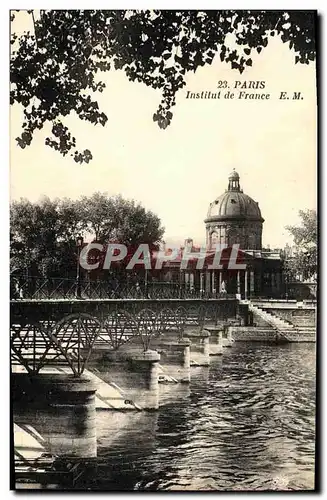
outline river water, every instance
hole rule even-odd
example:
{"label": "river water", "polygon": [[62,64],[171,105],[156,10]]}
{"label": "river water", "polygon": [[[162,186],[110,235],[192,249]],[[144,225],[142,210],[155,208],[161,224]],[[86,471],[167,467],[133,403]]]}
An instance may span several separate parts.
{"label": "river water", "polygon": [[161,406],[158,412],[140,413],[98,412],[98,451],[99,463],[96,484],[92,483],[92,489],[113,490],[292,490],[314,489],[315,414],[315,344],[287,344],[279,346],[255,343],[235,343],[231,349],[225,349],[223,357],[211,358],[211,366],[207,368],[192,368],[191,386],[175,385],[161,386]]}

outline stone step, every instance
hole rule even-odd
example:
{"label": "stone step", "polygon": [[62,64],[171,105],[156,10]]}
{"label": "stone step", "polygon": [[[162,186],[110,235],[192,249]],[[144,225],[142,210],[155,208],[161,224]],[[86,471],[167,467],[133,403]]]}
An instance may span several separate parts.
{"label": "stone step", "polygon": [[315,335],[308,335],[302,334],[304,335],[285,335],[284,338],[290,342],[315,342],[316,340],[316,339]]}
{"label": "stone step", "polygon": [[291,326],[295,326],[290,322],[288,321],[273,315],[271,315],[271,318],[277,323],[283,324]]}
{"label": "stone step", "polygon": [[274,329],[278,331],[280,335],[291,342],[311,342],[315,341],[316,330],[315,326],[310,325],[296,326],[291,322],[276,315],[272,312],[265,310],[258,306],[254,306],[253,304],[249,303],[249,309],[260,318],[264,321],[268,323]]}
{"label": "stone step", "polygon": [[274,316],[270,313],[263,310],[258,307],[253,307],[252,305],[252,310],[262,319],[273,326],[274,327],[280,332],[289,332],[294,331],[296,330],[292,324],[285,321],[280,318]]}
{"label": "stone step", "polygon": [[278,320],[285,321],[281,318],[280,318],[273,313],[267,310],[262,309],[257,307],[253,308],[255,309],[263,315],[268,316],[266,317],[271,317]]}

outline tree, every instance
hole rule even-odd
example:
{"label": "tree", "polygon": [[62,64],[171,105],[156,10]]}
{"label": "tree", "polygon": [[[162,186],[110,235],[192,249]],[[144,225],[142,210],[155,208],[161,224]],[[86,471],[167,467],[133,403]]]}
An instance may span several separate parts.
{"label": "tree", "polygon": [[137,245],[141,243],[155,244],[160,242],[165,230],[161,225],[159,217],[152,212],[145,209],[141,204],[137,204],[134,200],[127,200],[119,196],[110,197],[104,193],[95,192],[91,197],[82,196],[79,202],[81,217],[89,232],[93,235],[95,240],[101,243],[107,243],[114,240],[127,245]]}
{"label": "tree", "polygon": [[33,203],[26,199],[12,202],[10,211],[11,271],[17,274],[49,276],[59,275],[63,276],[75,269],[76,261],[76,237],[83,229],[84,223],[78,215],[77,208],[71,200],[51,200],[46,196],[37,203]]}
{"label": "tree", "polygon": [[287,271],[292,278],[300,274],[304,280],[309,280],[315,277],[317,272],[317,214],[315,210],[298,211],[301,219],[301,226],[286,226],[286,229],[292,234],[296,248],[295,255],[291,258],[287,259],[286,263]]}
{"label": "tree", "polygon": [[96,193],[89,197],[83,196],[79,200],[59,199],[51,200],[46,197],[35,203],[22,199],[11,204],[10,214],[11,272],[24,276],[63,277],[75,276],[76,270],[77,254],[76,243],[77,237],[91,235],[97,242],[104,243],[114,240],[132,247],[142,243],[155,244],[160,242],[164,229],[158,216],[131,200],[125,200],[121,196],[111,197],[101,193]]}
{"label": "tree", "polygon": [[97,78],[99,73],[109,71],[112,66],[116,69],[123,70],[130,81],[137,81],[162,91],[162,100],[152,119],[163,129],[170,124],[177,91],[184,87],[186,74],[212,62],[215,56],[241,73],[253,64],[251,56],[255,51],[259,53],[268,45],[270,37],[277,36],[295,52],[295,63],[307,64],[315,59],[315,11],[236,11],[232,10],[216,11],[161,11],[57,10],[42,10],[37,20],[33,11],[29,11],[34,23],[34,33],[28,32],[18,35],[14,27],[15,11],[11,12],[12,30],[11,38],[12,50],[10,69],[11,73],[11,103],[20,103],[24,109],[23,133],[17,139],[18,145],[23,148],[31,144],[35,131],[42,128],[46,122],[52,123],[52,137],[47,137],[45,143],[65,156],[69,153],[76,162],[90,162],[93,154],[87,149],[81,152],[76,147],[76,140],[63,122],[64,117],[74,111],[80,119],[104,126],[109,118],[101,110],[93,94],[104,91],[105,84]]}

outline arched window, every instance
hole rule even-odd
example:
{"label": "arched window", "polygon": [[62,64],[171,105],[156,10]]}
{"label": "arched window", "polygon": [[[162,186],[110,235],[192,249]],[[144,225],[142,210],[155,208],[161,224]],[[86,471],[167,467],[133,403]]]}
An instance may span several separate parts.
{"label": "arched window", "polygon": [[223,225],[223,227],[220,227],[220,244],[224,244],[228,243],[226,241],[226,229]]}
{"label": "arched window", "polygon": [[211,236],[210,240],[211,246],[213,246],[219,243],[218,233],[215,231],[214,230],[211,234]]}

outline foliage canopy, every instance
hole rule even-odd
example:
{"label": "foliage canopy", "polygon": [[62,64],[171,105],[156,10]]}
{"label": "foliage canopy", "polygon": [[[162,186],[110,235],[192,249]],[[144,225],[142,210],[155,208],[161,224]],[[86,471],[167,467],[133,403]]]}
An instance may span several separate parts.
{"label": "foliage canopy", "polygon": [[52,123],[52,136],[46,138],[45,144],[65,155],[70,154],[77,163],[88,162],[93,158],[90,150],[79,151],[76,146],[76,140],[62,120],[73,111],[81,119],[96,125],[105,125],[109,118],[100,109],[94,94],[104,91],[105,85],[98,77],[99,73],[109,71],[111,67],[124,71],[129,81],[137,81],[162,92],[162,100],[152,118],[163,130],[170,124],[177,91],[184,87],[186,74],[212,62],[215,56],[219,56],[220,60],[241,73],[248,67],[252,67],[252,55],[254,51],[260,53],[268,44],[270,37],[277,36],[294,51],[295,63],[307,64],[315,59],[315,11],[245,11],[223,10],[198,11],[136,10],[42,10],[37,20],[33,11],[29,11],[34,23],[34,32],[15,33],[15,10],[11,14],[12,27],[11,40],[12,47],[11,66],[11,103],[20,103],[24,109],[23,133],[17,139],[18,145],[23,148],[31,144],[35,131],[42,128],[46,122]]}
{"label": "foliage canopy", "polygon": [[286,262],[289,275],[293,278],[300,274],[304,280],[310,279],[316,275],[317,271],[317,239],[318,235],[317,214],[315,210],[298,211],[301,219],[301,226],[287,226],[286,229],[292,234],[296,248],[296,254]]}
{"label": "foliage canopy", "polygon": [[42,198],[39,202],[33,203],[25,199],[13,202],[10,209],[11,271],[17,274],[50,277],[67,277],[76,274],[77,253],[76,240],[80,235],[91,236],[87,238],[104,244],[110,241],[118,241],[127,245],[137,245],[141,243],[156,244],[160,242],[164,231],[158,216],[131,200],[126,200],[119,196],[111,197],[103,193],[95,193],[89,197],[84,196],[75,201],[68,199],[59,199],[51,200],[47,197]]}

